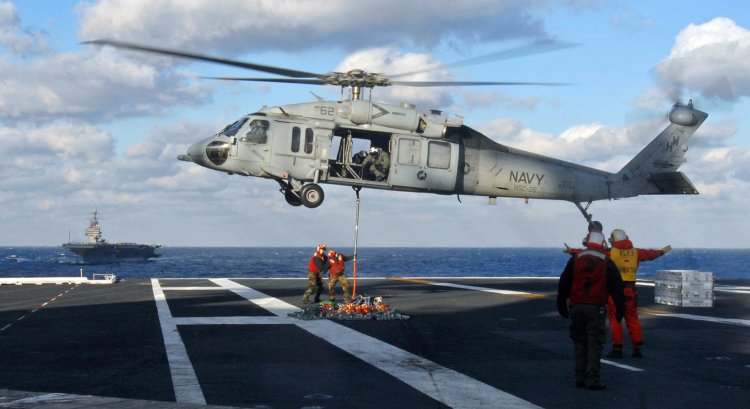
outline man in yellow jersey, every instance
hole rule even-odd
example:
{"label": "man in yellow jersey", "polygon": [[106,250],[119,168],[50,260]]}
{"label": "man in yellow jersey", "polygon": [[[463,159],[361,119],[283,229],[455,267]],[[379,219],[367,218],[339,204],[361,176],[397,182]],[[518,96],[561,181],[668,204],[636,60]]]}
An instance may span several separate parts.
{"label": "man in yellow jersey", "polygon": [[[611,248],[608,252],[611,259],[619,269],[625,287],[624,291],[625,299],[625,312],[624,317],[632,345],[634,358],[642,358],[643,335],[638,316],[637,307],[636,274],[640,262],[653,260],[665,254],[671,249],[671,245],[658,250],[652,250],[635,248],[624,230],[616,229],[611,232],[610,240]],[[621,321],[614,316],[614,301],[610,297],[608,312],[612,333],[612,350],[606,357],[613,358],[623,358],[623,331]]]}

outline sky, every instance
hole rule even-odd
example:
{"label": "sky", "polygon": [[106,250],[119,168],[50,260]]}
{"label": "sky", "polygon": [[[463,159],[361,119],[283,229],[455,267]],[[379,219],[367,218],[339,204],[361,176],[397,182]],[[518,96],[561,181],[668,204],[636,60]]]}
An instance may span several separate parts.
{"label": "sky", "polygon": [[[378,88],[372,100],[394,103],[409,102],[424,110],[441,109],[502,144],[615,173],[666,126],[666,115],[674,102],[691,100],[710,117],[693,137],[682,170],[702,193],[697,196],[649,196],[593,203],[589,210],[605,229],[623,228],[638,247],[750,248],[750,117],[750,14],[745,1],[706,1],[478,0],[457,3],[443,0],[308,1],[286,0],[176,0],[0,1],[0,246],[55,246],[68,241],[82,241],[91,211],[98,210],[105,239],[160,244],[167,246],[312,247],[320,243],[341,247],[354,246],[356,202],[350,187],[323,185],[326,201],[316,209],[288,206],[272,180],[228,175],[175,159],[191,144],[211,135],[236,119],[261,107],[315,101],[314,94],[330,100],[340,100],[341,89],[331,86],[243,83],[206,80],[200,76],[268,76],[257,72],[88,45],[84,41],[107,39],[170,48],[304,71],[325,73],[356,68],[396,75],[442,64],[448,66],[413,76],[413,80],[518,81],[565,83],[555,87]],[[361,193],[358,246],[439,247],[559,247],[580,244],[587,224],[578,209],[570,202],[500,198],[493,207],[485,197],[449,196],[364,189]],[[449,64],[531,43],[547,38],[576,46],[547,53],[453,68]]]}

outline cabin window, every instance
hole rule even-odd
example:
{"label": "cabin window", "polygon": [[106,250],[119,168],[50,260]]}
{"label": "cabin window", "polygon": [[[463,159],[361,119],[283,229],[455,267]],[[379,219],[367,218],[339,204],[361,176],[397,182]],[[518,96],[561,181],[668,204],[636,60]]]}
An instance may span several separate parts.
{"label": "cabin window", "polygon": [[225,136],[231,137],[235,135],[243,125],[247,122],[248,118],[241,118],[241,119],[227,126],[222,130],[221,134]]}
{"label": "cabin window", "polygon": [[300,148],[301,136],[301,132],[300,128],[295,126],[292,130],[292,134],[291,149],[292,152],[299,152]]}
{"label": "cabin window", "polygon": [[314,132],[312,128],[307,128],[305,134],[305,145],[304,152],[308,154],[312,153],[313,151]]}
{"label": "cabin window", "polygon": [[430,141],[428,147],[428,159],[427,163],[428,167],[440,169],[448,169],[450,166],[451,148],[449,143]]}
{"label": "cabin window", "polygon": [[241,142],[247,142],[255,144],[267,144],[267,136],[268,130],[270,126],[269,121],[265,120],[260,120],[256,119],[251,121],[249,126],[246,132],[240,139]]}
{"label": "cabin window", "polygon": [[419,165],[421,160],[421,141],[412,139],[400,139],[398,145],[398,156],[397,160],[399,164],[406,165]]}

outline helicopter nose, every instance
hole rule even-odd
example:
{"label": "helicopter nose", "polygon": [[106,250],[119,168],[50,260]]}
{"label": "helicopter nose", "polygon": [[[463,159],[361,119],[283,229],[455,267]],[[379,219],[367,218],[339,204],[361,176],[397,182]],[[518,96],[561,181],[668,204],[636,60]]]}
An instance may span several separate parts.
{"label": "helicopter nose", "polygon": [[177,158],[178,160],[191,162],[195,163],[199,165],[204,165],[206,157],[205,158],[206,146],[205,140],[191,145],[188,149],[186,154],[179,155]]}

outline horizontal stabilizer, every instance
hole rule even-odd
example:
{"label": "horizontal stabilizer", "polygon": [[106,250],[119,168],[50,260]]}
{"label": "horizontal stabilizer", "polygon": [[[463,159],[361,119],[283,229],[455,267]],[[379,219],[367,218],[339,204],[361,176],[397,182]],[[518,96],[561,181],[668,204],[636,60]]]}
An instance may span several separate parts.
{"label": "horizontal stabilizer", "polygon": [[681,172],[666,172],[664,173],[652,173],[648,176],[648,180],[656,186],[658,190],[658,194],[700,194],[690,180]]}

